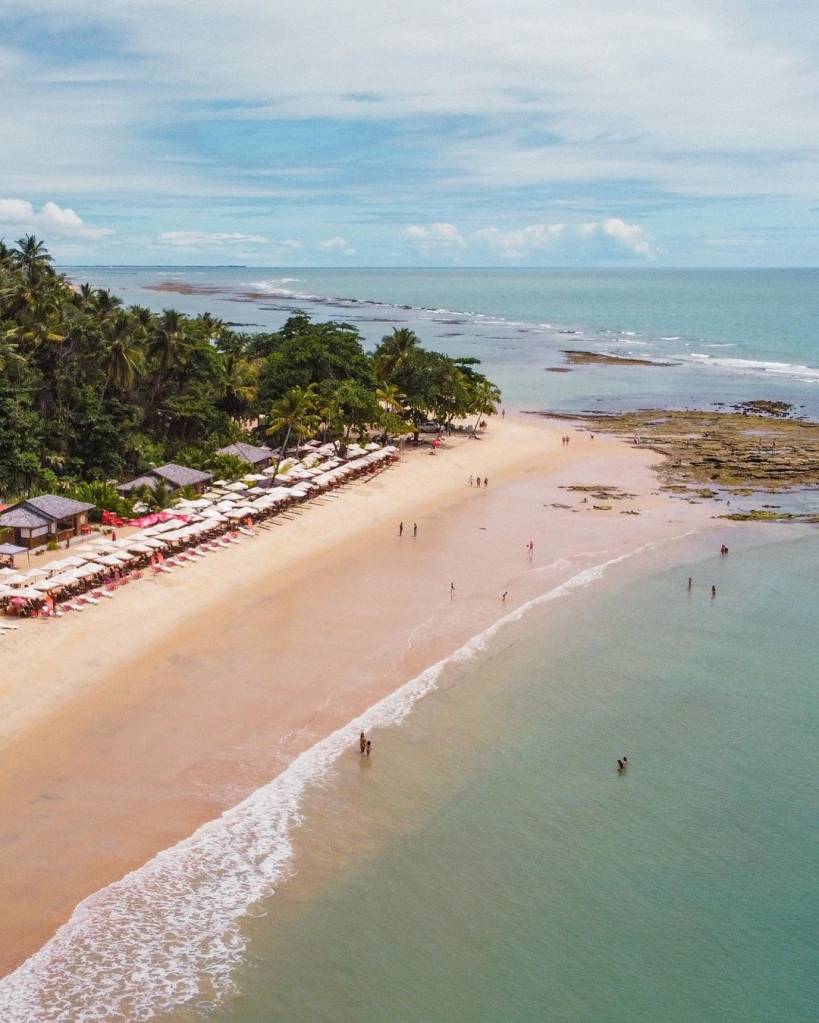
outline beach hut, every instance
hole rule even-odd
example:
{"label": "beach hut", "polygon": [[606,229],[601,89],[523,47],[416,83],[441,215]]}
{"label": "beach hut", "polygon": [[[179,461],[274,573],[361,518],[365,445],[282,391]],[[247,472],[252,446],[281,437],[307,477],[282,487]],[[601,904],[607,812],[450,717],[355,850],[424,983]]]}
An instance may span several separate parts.
{"label": "beach hut", "polygon": [[93,504],[77,501],[57,495],[41,495],[18,502],[0,516],[0,528],[11,528],[14,535],[14,546],[27,550],[47,543],[52,540],[62,542],[79,535],[88,522],[88,513],[95,508]]}
{"label": "beach hut", "polygon": [[237,442],[218,449],[218,453],[229,455],[240,459],[260,471],[270,466],[274,456],[273,450],[265,446],[256,446],[242,442]]}
{"label": "beach hut", "polygon": [[153,490],[158,486],[160,480],[164,482],[169,489],[173,490],[188,486],[200,494],[213,479],[213,474],[171,463],[162,466],[151,469],[137,478],[118,485],[117,490],[122,493],[129,493],[147,486]]}
{"label": "beach hut", "polygon": [[13,569],[15,556],[23,553],[27,553],[27,548],[13,544],[3,542],[0,546],[0,562],[5,562],[8,567]]}

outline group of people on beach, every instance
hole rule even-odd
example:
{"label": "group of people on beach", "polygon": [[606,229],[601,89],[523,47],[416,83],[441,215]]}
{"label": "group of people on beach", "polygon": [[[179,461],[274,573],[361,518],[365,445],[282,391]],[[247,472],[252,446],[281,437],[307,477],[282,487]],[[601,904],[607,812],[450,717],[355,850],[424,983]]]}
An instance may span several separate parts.
{"label": "group of people on beach", "polygon": [[567,446],[570,442],[571,438],[569,435],[564,435],[561,437],[561,441],[563,446]]}
{"label": "group of people on beach", "polygon": [[[474,485],[480,488],[482,484],[481,476],[474,477],[470,474],[469,481],[469,485],[470,487]],[[483,480],[483,484],[484,488],[488,488],[488,478],[484,477]]]}
{"label": "group of people on beach", "polygon": [[360,734],[359,744],[360,748],[360,754],[369,757],[371,753],[371,741],[367,739],[363,730]]}
{"label": "group of people on beach", "polygon": [[[402,520],[399,524],[398,533],[399,537],[403,537],[404,527],[404,523]],[[416,522],[413,522],[413,531],[412,533],[413,537],[417,537],[418,533],[418,526]]]}

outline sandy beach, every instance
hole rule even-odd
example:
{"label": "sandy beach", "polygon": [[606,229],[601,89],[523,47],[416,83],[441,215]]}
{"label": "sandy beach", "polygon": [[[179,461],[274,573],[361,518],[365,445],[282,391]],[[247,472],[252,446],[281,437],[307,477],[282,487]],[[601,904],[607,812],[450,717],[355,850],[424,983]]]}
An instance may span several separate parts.
{"label": "sandy beach", "polygon": [[[651,455],[618,441],[563,427],[511,418],[493,422],[482,439],[449,439],[437,456],[413,451],[375,480],[353,484],[229,549],[163,577],[147,579],[117,592],[115,599],[60,621],[26,621],[0,645],[0,739],[3,755],[0,777],[0,882],[4,912],[0,927],[0,969],[5,975],[40,947],[82,899],[149,860],[271,779],[300,753],[512,609],[595,563],[704,525],[710,512],[657,494]],[[602,511],[581,493],[561,489],[574,484],[613,484],[633,495]],[[470,474],[489,477],[489,488],[469,487]]]}

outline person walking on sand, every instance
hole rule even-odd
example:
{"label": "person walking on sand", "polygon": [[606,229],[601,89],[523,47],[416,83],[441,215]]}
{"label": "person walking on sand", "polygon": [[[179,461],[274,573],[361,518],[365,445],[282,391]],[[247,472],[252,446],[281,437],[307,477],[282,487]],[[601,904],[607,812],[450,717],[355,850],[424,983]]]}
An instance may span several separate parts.
{"label": "person walking on sand", "polygon": [[471,474],[469,478],[469,486],[471,487],[473,486],[474,478],[472,474]]}
{"label": "person walking on sand", "polygon": [[455,586],[454,582],[451,582],[450,587],[450,599],[454,599],[455,590]]}
{"label": "person walking on sand", "polygon": [[533,558],[534,548],[534,544],[531,538],[527,545],[527,549],[528,559],[531,561]]}
{"label": "person walking on sand", "polygon": [[502,595],[502,603],[505,604],[508,593],[508,591],[504,591]]}
{"label": "person walking on sand", "polygon": [[404,525],[402,520],[399,525],[399,537],[403,536],[403,531]]}
{"label": "person walking on sand", "polygon": [[488,488],[488,478],[485,477],[483,483],[485,489]]}
{"label": "person walking on sand", "polygon": [[418,532],[418,528],[417,523],[413,522],[413,538],[417,537]]}
{"label": "person walking on sand", "polygon": [[476,481],[476,485],[479,489],[481,485],[481,477],[479,476],[477,476]]}
{"label": "person walking on sand", "polygon": [[365,753],[367,742],[364,731],[363,730],[360,734],[359,744],[360,748],[360,752],[362,755]]}
{"label": "person walking on sand", "polygon": [[505,419],[505,408],[502,408],[501,413],[502,419]]}

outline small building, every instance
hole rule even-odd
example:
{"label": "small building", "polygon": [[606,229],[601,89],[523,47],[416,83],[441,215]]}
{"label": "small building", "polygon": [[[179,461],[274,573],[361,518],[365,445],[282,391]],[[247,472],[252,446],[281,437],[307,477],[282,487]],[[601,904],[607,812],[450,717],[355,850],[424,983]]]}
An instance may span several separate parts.
{"label": "small building", "polygon": [[145,487],[154,489],[161,479],[171,491],[187,486],[200,494],[213,479],[213,474],[171,463],[151,469],[137,478],[117,486],[119,493],[127,494]]}
{"label": "small building", "polygon": [[55,495],[42,495],[19,502],[0,515],[0,528],[10,528],[13,532],[15,545],[29,549],[46,544],[51,540],[64,541],[81,534],[83,528],[88,522],[88,514],[95,505]]}
{"label": "small building", "polygon": [[256,446],[242,442],[237,442],[218,449],[218,453],[236,457],[252,466],[258,473],[271,465],[276,453],[270,448],[263,446]]}

